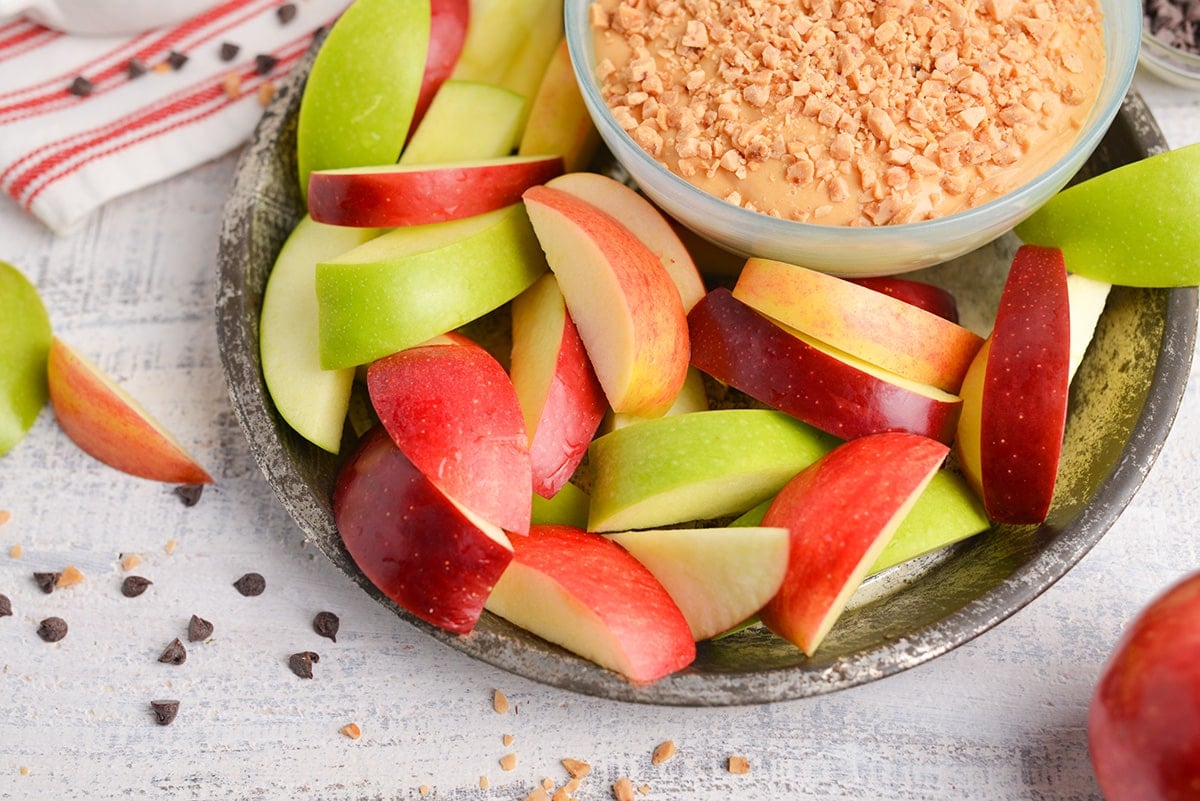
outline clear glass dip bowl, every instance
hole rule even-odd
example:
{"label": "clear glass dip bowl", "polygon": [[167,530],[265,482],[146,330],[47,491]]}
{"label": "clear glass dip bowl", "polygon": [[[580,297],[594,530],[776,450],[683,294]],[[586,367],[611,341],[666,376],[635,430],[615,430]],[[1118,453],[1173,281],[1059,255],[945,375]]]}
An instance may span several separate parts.
{"label": "clear glass dip bowl", "polygon": [[1144,30],[1142,34],[1140,63],[1151,73],[1164,80],[1178,86],[1195,91],[1200,91],[1200,57],[1170,46],[1160,41],[1149,32]]}

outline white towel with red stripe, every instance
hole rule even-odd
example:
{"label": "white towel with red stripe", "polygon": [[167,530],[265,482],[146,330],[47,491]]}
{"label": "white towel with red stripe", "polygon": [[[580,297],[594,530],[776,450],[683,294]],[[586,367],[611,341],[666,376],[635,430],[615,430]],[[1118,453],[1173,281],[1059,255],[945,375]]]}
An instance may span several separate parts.
{"label": "white towel with red stripe", "polygon": [[71,36],[20,18],[0,23],[0,190],[56,232],[67,233],[110,199],[166,179],[235,149],[249,137],[273,88],[310,47],[315,31],[331,24],[348,4],[348,0],[227,0],[182,23],[120,38]]}

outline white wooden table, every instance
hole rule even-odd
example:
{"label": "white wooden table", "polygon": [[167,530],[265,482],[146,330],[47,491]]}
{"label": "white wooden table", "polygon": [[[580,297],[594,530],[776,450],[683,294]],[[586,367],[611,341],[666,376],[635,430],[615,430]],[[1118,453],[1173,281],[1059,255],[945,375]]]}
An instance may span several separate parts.
{"label": "white wooden table", "polygon": [[[219,217],[236,162],[232,155],[104,207],[79,234],[58,239],[7,201],[0,201],[0,257],[19,266],[40,287],[57,333],[100,363],[185,443],[218,480],[195,507],[184,507],[170,487],[124,476],[79,452],[45,410],[27,439],[0,462],[0,507],[12,516],[0,529],[0,591],[11,598],[16,615],[0,619],[0,799],[410,799],[524,799],[547,777],[558,787],[568,778],[559,760],[572,756],[593,765],[577,798],[606,799],[619,776],[647,789],[646,799],[943,799],[997,801],[1100,799],[1086,751],[1085,713],[1095,679],[1122,627],[1149,599],[1199,563],[1200,388],[1195,370],[1173,432],[1143,488],[1112,530],[1080,564],[1034,603],[992,631],[929,664],[866,686],[810,700],[737,708],[701,709],[648,707],[598,700],[530,682],[469,659],[415,631],[370,599],[309,546],[278,503],[254,463],[231,410],[219,363],[212,312]],[[1200,99],[1140,74],[1137,83],[1173,147],[1200,140]],[[156,661],[165,645],[185,631],[192,613],[215,624],[210,641],[188,645],[188,661],[178,667]],[[70,563],[87,575],[83,583],[45,596],[32,581],[33,571],[60,570]],[[145,561],[133,571],[155,582],[141,598],[122,597],[120,557],[133,552]],[[321,654],[314,681],[300,680],[287,669],[287,655],[305,649]],[[71,633],[55,646],[37,639],[37,621],[52,614],[67,619]],[[261,597],[243,598],[230,585],[247,570],[263,573],[268,587]],[[337,643],[316,636],[310,620],[323,609],[342,618]],[[150,700],[180,699],[179,715],[171,726],[154,725]],[[667,739],[678,748],[673,760],[653,766],[650,752]],[[493,690],[502,689],[513,707],[503,716],[492,709]],[[726,772],[731,754],[749,760],[749,774]],[[351,721],[362,727],[357,741],[338,732]],[[516,754],[515,769],[501,769],[506,754]]]}

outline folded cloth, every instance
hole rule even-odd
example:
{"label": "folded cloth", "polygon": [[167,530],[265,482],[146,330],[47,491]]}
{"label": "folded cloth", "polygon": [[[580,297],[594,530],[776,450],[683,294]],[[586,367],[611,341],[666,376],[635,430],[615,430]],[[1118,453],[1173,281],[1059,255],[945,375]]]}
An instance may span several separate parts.
{"label": "folded cloth", "polygon": [[179,24],[120,38],[70,36],[23,19],[0,23],[0,189],[57,233],[67,233],[108,200],[180,173],[235,149],[250,136],[275,85],[311,46],[315,32],[332,23],[348,4],[348,0],[226,0]]}

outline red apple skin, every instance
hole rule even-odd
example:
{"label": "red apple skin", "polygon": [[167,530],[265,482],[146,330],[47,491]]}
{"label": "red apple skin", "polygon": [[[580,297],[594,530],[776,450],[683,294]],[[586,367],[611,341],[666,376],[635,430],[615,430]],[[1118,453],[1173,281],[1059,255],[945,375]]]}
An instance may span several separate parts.
{"label": "red apple skin", "polygon": [[852,282],[903,301],[957,324],[959,319],[956,300],[953,294],[943,288],[923,282],[891,276],[848,279]]}
{"label": "red apple skin", "polygon": [[487,596],[512,558],[512,549],[471,522],[401,452],[384,429],[375,427],[364,436],[337,474],[333,497],[334,520],[347,550],[368,579],[389,598],[422,620],[456,633],[470,633],[482,613]]}
{"label": "red apple skin", "polygon": [[469,511],[508,531],[523,534],[529,531],[531,472],[524,418],[507,372],[485,349],[459,334],[450,334],[438,344],[419,345],[373,362],[367,370],[367,386],[374,410],[399,448],[442,492]]}
{"label": "red apple skin", "polygon": [[725,287],[711,290],[688,314],[693,366],[722,382],[731,385],[766,404],[845,440],[886,431],[905,431],[949,443],[955,434],[959,404],[936,400],[871,375],[802,341],[737,299]]}
{"label": "red apple skin", "polygon": [[1150,603],[1136,618],[1119,641],[1102,672],[1090,704],[1088,724],[1089,747],[1092,763],[1103,794],[1108,801],[1194,801],[1200,797],[1200,573],[1191,573]]}
{"label": "red apple skin", "polygon": [[470,18],[469,0],[430,0],[431,18],[430,33],[424,74],[409,132],[410,137],[427,110],[436,92],[453,71],[463,47]]}
{"label": "red apple skin", "polygon": [[473,163],[446,165],[429,165],[418,168],[399,166],[385,170],[374,168],[315,171],[309,175],[308,210],[314,221],[332,225],[373,228],[385,228],[441,222],[478,215],[519,202],[525,189],[542,183],[562,173],[562,159],[555,157],[497,159]]}

